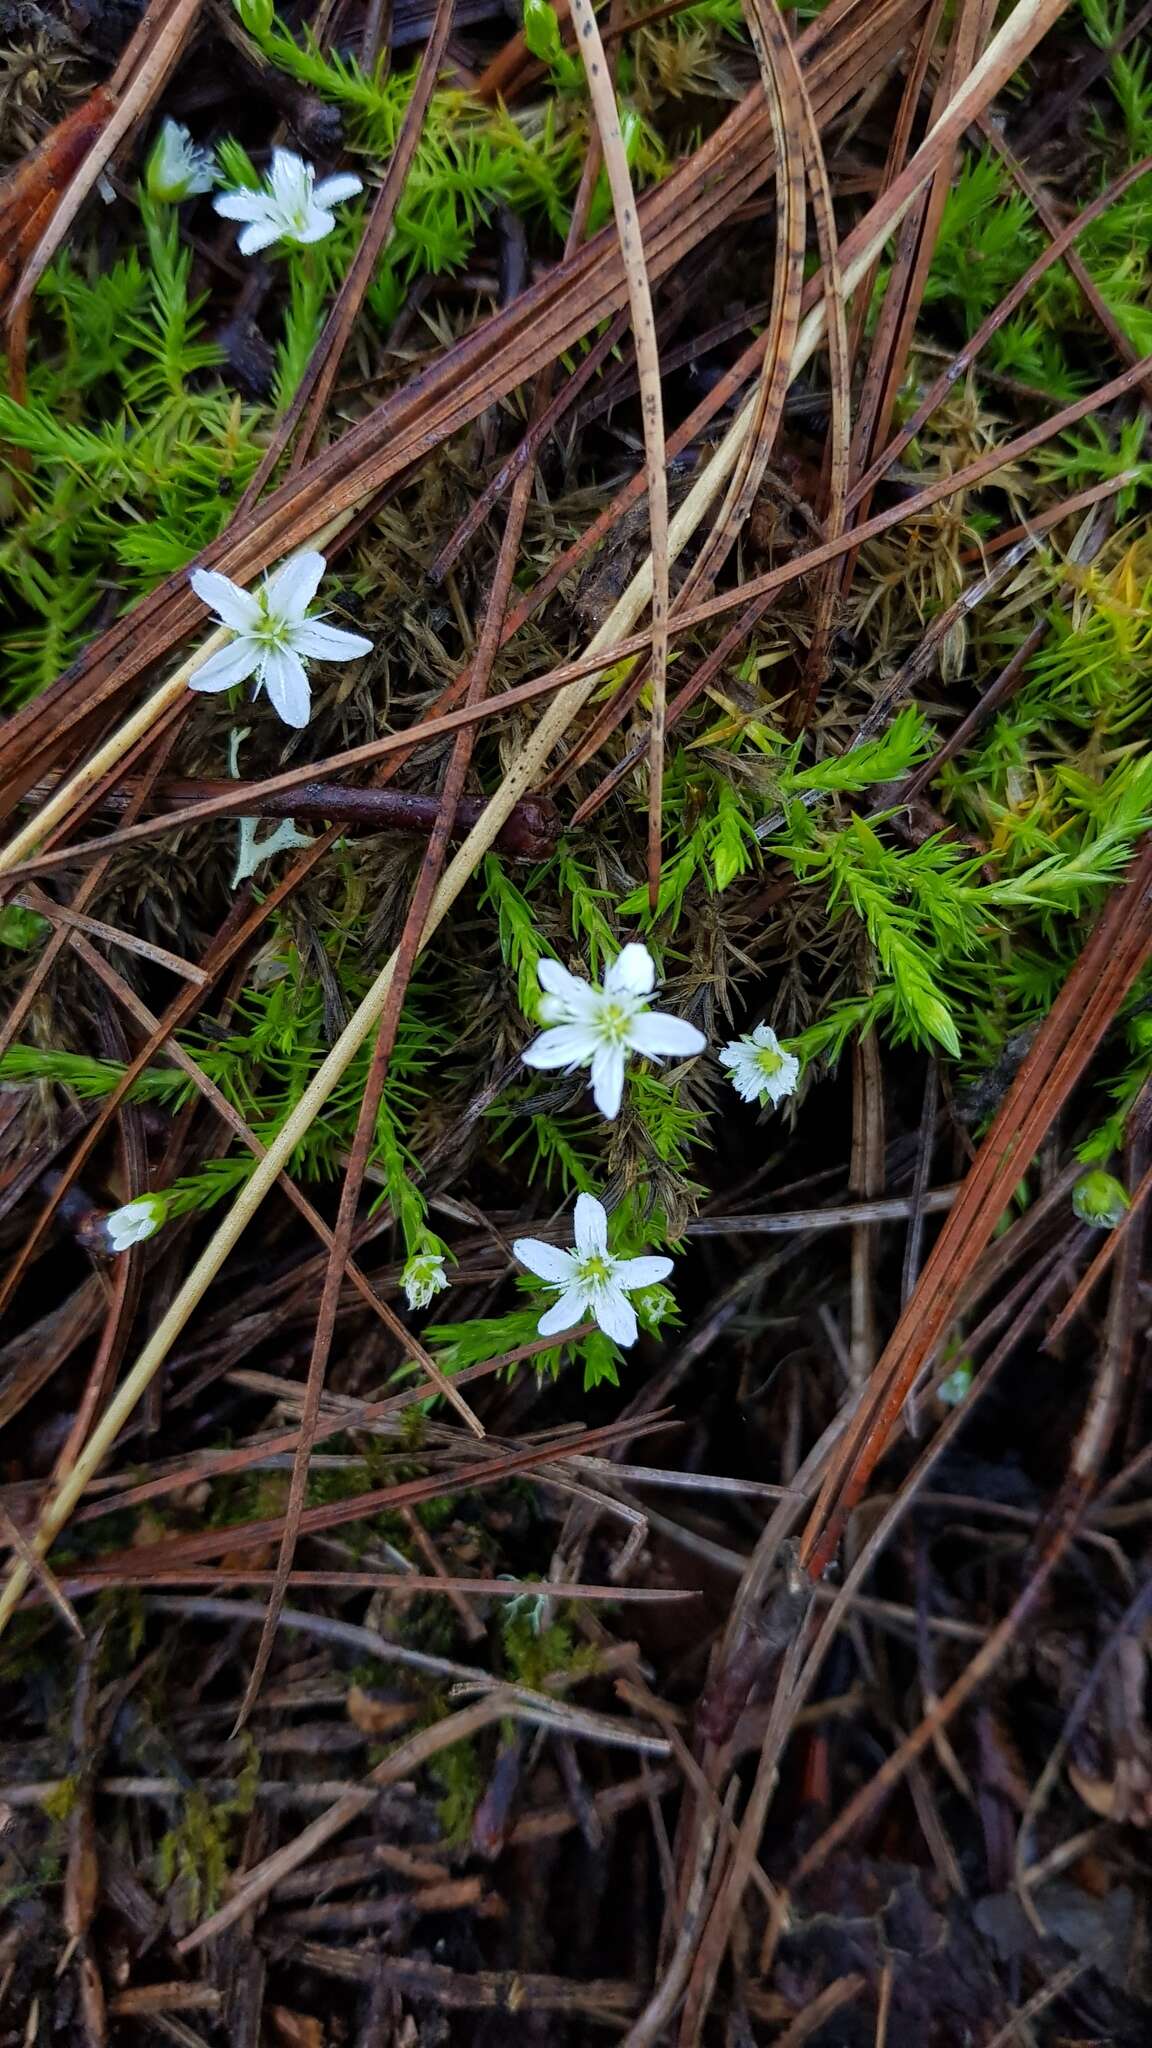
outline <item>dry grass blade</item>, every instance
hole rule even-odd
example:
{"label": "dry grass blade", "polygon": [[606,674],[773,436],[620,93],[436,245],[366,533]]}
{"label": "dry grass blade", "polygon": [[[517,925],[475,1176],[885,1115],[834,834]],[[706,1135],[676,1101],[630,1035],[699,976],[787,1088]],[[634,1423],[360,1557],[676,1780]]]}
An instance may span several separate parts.
{"label": "dry grass blade", "polygon": [[669,594],[668,494],[660,364],[649,275],[617,103],[592,0],[571,0],[571,11],[611,193],[616,227],[627,288],[640,389],[648,499],[652,574],[651,617],[651,684],[652,712],[649,751],[648,891],[653,912],[658,902],[661,854]]}

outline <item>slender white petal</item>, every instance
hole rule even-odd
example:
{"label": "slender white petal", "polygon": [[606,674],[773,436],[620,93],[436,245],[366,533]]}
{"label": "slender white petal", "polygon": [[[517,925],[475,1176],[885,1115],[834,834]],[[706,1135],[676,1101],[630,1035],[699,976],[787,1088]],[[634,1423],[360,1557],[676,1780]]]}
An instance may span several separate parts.
{"label": "slender white petal", "polygon": [[302,245],[309,245],[325,238],[335,226],[335,217],[332,213],[314,206],[309,207],[306,218],[292,230],[292,239]]}
{"label": "slender white petal", "polygon": [[316,550],[303,550],[287,558],[267,580],[264,593],[265,605],[269,616],[290,624],[301,623],[316,594],[326,569],[326,558]]}
{"label": "slender white petal", "polygon": [[522,1053],[523,1062],[533,1068],[548,1070],[585,1064],[592,1058],[596,1043],[587,1026],[582,1024],[563,1024],[545,1030]]}
{"label": "slender white petal", "polygon": [[600,1291],[592,1305],[596,1321],[605,1334],[624,1347],[629,1347],[635,1343],[638,1333],[637,1319],[632,1305],[621,1288],[610,1283]]}
{"label": "slender white petal", "polygon": [[281,239],[282,230],[278,222],[272,217],[265,217],[244,228],[238,238],[237,247],[241,254],[250,255],[259,253]]}
{"label": "slender white petal", "polygon": [[625,1068],[624,1051],[616,1044],[600,1044],[596,1048],[591,1061],[591,1086],[597,1108],[607,1121],[613,1121],[618,1114],[622,1097]]}
{"label": "slender white petal", "polygon": [[327,209],[359,194],[363,188],[361,179],[353,173],[335,174],[321,181],[314,187],[313,200],[319,207]]}
{"label": "slender white petal", "polygon": [[625,946],[612,964],[607,968],[604,978],[604,991],[611,995],[649,996],[655,985],[655,966],[648,949],[640,943],[632,942]]}
{"label": "slender white petal", "polygon": [[630,1048],[646,1056],[665,1057],[687,1057],[701,1052],[706,1047],[706,1039],[700,1031],[685,1020],[663,1012],[641,1012],[632,1021],[628,1030],[628,1043]]}
{"label": "slender white petal", "polygon": [[513,1241],[512,1250],[517,1260],[536,1276],[554,1285],[567,1286],[571,1280],[575,1269],[575,1263],[572,1254],[546,1242],[530,1238]]}
{"label": "slender white petal", "polygon": [[249,188],[242,188],[219,194],[213,199],[213,208],[218,215],[229,220],[250,222],[268,218],[270,211],[270,200],[267,192]]}
{"label": "slender white petal", "polygon": [[221,622],[238,632],[250,631],[260,620],[260,607],[256,598],[220,572],[195,567],[189,573],[189,580],[194,592],[203,603],[214,611]]}
{"label": "slender white petal", "polygon": [[571,973],[555,960],[542,958],[537,967],[537,974],[540,985],[547,995],[581,1014],[586,1013],[591,1002],[597,994],[590,984]]}
{"label": "slender white petal", "polygon": [[189,679],[188,687],[194,691],[212,693],[230,689],[256,672],[261,665],[262,651],[258,645],[247,638],[241,638],[221,649],[207,659]]}
{"label": "slender white petal", "polygon": [[580,1257],[607,1256],[607,1214],[602,1204],[590,1194],[583,1192],[577,1196],[574,1214],[574,1238],[577,1252]]}
{"label": "slender white petal", "polygon": [[373,650],[373,642],[366,637],[333,627],[320,620],[304,619],[293,631],[292,642],[295,649],[301,656],[328,661],[348,661],[364,657]]}
{"label": "slender white petal", "polygon": [[557,1301],[540,1319],[537,1325],[538,1334],[545,1336],[554,1335],[574,1327],[586,1318],[588,1311],[588,1303],[585,1291],[577,1286],[564,1292]]}
{"label": "slender white petal", "polygon": [[671,1274],[674,1262],[669,1258],[657,1255],[644,1255],[635,1258],[613,1261],[613,1279],[629,1293],[662,1282]]}
{"label": "slender white petal", "polygon": [[306,203],[310,195],[313,179],[309,166],[296,153],[277,147],[273,152],[270,174],[270,183],[273,195],[279,203],[287,209],[294,208]]}
{"label": "slender white petal", "polygon": [[288,647],[267,650],[262,663],[260,678],[277,713],[286,724],[299,729],[307,725],[310,717],[311,701],[307,672],[300,658]]}

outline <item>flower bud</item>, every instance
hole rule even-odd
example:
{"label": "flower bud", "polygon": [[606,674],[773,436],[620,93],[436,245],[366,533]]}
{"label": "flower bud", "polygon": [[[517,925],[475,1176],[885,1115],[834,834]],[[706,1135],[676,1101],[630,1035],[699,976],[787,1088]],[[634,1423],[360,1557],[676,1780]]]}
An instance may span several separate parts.
{"label": "flower bud", "polygon": [[1115,1227],[1130,1206],[1128,1192],[1115,1177],[1101,1170],[1094,1170],[1084,1175],[1073,1188],[1072,1203],[1075,1214],[1082,1222],[1099,1228],[1108,1229]]}

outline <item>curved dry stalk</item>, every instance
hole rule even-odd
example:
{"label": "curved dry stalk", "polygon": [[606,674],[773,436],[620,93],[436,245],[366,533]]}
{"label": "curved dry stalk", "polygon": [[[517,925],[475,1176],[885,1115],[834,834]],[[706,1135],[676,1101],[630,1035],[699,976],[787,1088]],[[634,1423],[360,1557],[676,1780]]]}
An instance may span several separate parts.
{"label": "curved dry stalk", "polygon": [[571,0],[571,10],[609,183],[629,301],[639,383],[647,478],[652,571],[651,718],[649,748],[648,886],[651,909],[657,909],[660,873],[669,596],[668,497],[660,365],[650,284],[617,104],[592,0]]}
{"label": "curved dry stalk", "polygon": [[[681,591],[678,609],[685,608],[696,591],[710,586],[745,522],[760,487],[782,417],[785,397],[795,374],[793,358],[801,310],[805,240],[804,144],[800,98],[804,88],[795,49],[774,0],[746,0],[745,14],[760,68],[775,146],[776,192],[776,243],[770,311],[760,375],[753,398],[744,445],[713,528]],[[833,282],[826,277],[826,303]]]}

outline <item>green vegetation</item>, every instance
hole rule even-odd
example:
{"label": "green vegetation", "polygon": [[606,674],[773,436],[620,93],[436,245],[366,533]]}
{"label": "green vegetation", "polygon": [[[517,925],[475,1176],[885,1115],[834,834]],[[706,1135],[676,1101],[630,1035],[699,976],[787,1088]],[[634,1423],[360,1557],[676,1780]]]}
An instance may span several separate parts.
{"label": "green vegetation", "polygon": [[[620,1122],[606,1129],[578,1080],[524,1072],[471,1106],[527,1041],[546,958],[598,978],[627,938],[643,932],[680,1011],[707,1017],[712,1043],[766,1015],[815,1088],[860,1032],[948,1057],[970,1083],[1045,1016],[1101,902],[1151,823],[1152,545],[1141,517],[1150,477],[1143,415],[1084,421],[981,493],[955,493],[867,548],[835,634],[814,726],[797,740],[787,722],[810,631],[810,594],[789,592],[759,628],[735,674],[719,679],[671,735],[664,792],[664,857],[655,914],[646,900],[642,771],[535,867],[488,856],[456,931],[408,991],[370,1164],[403,1258],[450,1249],[433,1227],[436,1166],[464,1132],[490,1189],[560,1206],[581,1191],[610,1189],[621,1254],[675,1244],[707,1184],[714,1112],[724,1086],[714,1061],[669,1070],[633,1063]],[[7,452],[0,578],[15,619],[1,646],[9,706],[49,685],[101,621],[186,562],[221,531],[292,396],[358,239],[367,199],[348,206],[325,243],[276,256],[265,390],[240,392],[181,211],[139,194],[112,261],[83,248],[58,257],[41,284],[27,397],[0,396],[0,439]],[[408,372],[388,355],[389,333],[419,278],[449,278],[490,252],[496,210],[514,211],[538,247],[560,250],[589,130],[582,79],[547,0],[529,0],[525,32],[550,81],[514,112],[437,90],[363,313],[363,385],[378,397]],[[362,860],[345,848],[279,917],[224,1023],[208,1018],[183,1043],[264,1143],[278,1132],[371,980],[415,870],[411,848],[373,845]],[[917,484],[954,471],[1013,429],[1022,402],[1054,408],[1111,373],[1109,344],[1068,267],[1054,266],[905,451],[896,481]],[[402,595],[468,505],[475,442],[440,458],[360,543],[348,579],[408,689],[323,709],[322,741],[409,721],[412,699],[456,673],[466,653],[453,591],[433,618],[413,621]],[[936,370],[997,306],[1046,238],[997,153],[969,153],[946,203],[900,415],[907,418]],[[628,155],[640,183],[663,176],[684,143],[676,108],[688,92],[722,102],[741,30],[735,0],[709,0],[622,39],[619,78]],[[287,29],[260,0],[244,0],[242,22],[266,63],[340,110],[353,158],[377,175],[396,147],[415,72],[362,67]],[[1123,473],[1108,532],[1059,524],[947,638],[932,676],[898,702],[885,695],[900,666],[973,576],[992,532]],[[1077,251],[1132,349],[1152,351],[1152,176],[1141,179],[1084,234]],[[1107,72],[1114,112],[1089,134],[1080,200],[1152,148],[1152,58],[1134,45]],[[123,1067],[90,1052],[80,1011],[71,1034],[31,1024],[0,1074],[95,1101],[115,1087]],[[1106,1163],[1152,1063],[1147,989],[1133,996],[1083,1158]],[[533,568],[542,570],[585,523],[596,483],[575,446],[554,452],[527,533]],[[533,1285],[524,1305],[453,1320],[442,1303],[426,1337],[451,1373],[532,1342],[540,1305]],[[368,1068],[362,1051],[290,1162],[302,1182],[332,1181],[346,1164]],[[1010,698],[926,783],[927,813],[909,812],[904,791],[1037,623],[1045,630]],[[252,1170],[241,1148],[224,1148],[168,1188],[170,1214],[209,1211]],[[565,593],[510,652],[500,684],[564,658],[573,644]],[[575,1360],[588,1387],[618,1378],[622,1353],[600,1332],[551,1346],[532,1361],[542,1375]],[[133,1085],[133,1100],[176,1112],[195,1098],[187,1076],[160,1060]],[[25,968],[47,933],[31,912],[6,910],[0,940]],[[224,902],[233,826],[206,834],[208,894]],[[634,734],[621,732],[564,789],[567,815]],[[223,729],[205,720],[193,766],[222,773]],[[493,788],[502,768],[498,740],[483,737],[475,754],[478,785]],[[1107,43],[1124,12],[1082,0],[1089,33]],[[232,184],[257,177],[239,145],[224,142],[218,161]],[[675,1323],[669,1296],[639,1304],[646,1329]],[[687,677],[711,642],[678,644],[673,676]],[[148,883],[121,860],[115,887],[138,899]],[[456,315],[428,313],[437,340],[450,338]],[[483,587],[487,541],[462,573]],[[181,908],[190,946],[204,911]]]}

